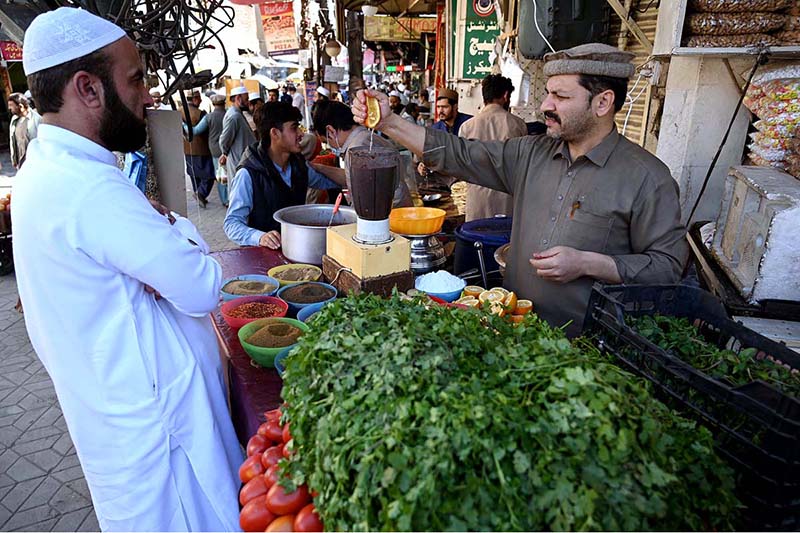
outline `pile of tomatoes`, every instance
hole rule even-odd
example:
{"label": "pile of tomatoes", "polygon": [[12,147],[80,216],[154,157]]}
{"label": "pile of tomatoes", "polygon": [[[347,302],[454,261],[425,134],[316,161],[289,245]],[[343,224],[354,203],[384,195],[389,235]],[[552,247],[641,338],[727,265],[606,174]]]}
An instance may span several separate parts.
{"label": "pile of tomatoes", "polygon": [[265,413],[266,420],[249,440],[247,447],[247,458],[239,469],[240,480],[245,484],[240,491],[239,500],[242,507],[240,514],[240,526],[244,532],[274,532],[283,531],[316,532],[324,531],[323,525],[315,509],[310,492],[306,485],[301,485],[289,494],[278,482],[280,472],[278,463],[283,458],[291,456],[292,440],[288,424],[280,426],[281,411],[277,409]]}

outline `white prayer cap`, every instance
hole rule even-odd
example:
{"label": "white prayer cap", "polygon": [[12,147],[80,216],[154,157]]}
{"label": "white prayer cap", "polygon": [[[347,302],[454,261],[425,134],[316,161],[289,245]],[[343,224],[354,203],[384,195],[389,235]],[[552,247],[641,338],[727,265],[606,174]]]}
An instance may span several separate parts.
{"label": "white prayer cap", "polygon": [[55,10],[44,13],[36,17],[25,32],[23,47],[23,66],[25,74],[29,75],[88,55],[126,36],[124,30],[111,22],[82,9],[66,7],[62,7]]}
{"label": "white prayer cap", "polygon": [[400,93],[396,90],[392,90],[389,94],[388,96],[400,97]]}
{"label": "white prayer cap", "polygon": [[330,97],[330,90],[324,87],[318,87],[316,90],[317,92],[326,97]]}
{"label": "white prayer cap", "polygon": [[398,91],[403,92],[407,89],[406,88],[404,84],[401,83],[397,85],[397,87]]}
{"label": "white prayer cap", "polygon": [[248,99],[251,101],[259,99],[262,99],[262,97],[260,93],[258,92],[250,92],[248,95]]}
{"label": "white prayer cap", "polygon": [[242,85],[241,85],[234,88],[230,90],[230,96],[232,97],[244,94],[248,94],[248,92],[247,88]]}
{"label": "white prayer cap", "polygon": [[156,87],[149,89],[149,94],[152,96],[162,96],[162,92],[160,88]]}

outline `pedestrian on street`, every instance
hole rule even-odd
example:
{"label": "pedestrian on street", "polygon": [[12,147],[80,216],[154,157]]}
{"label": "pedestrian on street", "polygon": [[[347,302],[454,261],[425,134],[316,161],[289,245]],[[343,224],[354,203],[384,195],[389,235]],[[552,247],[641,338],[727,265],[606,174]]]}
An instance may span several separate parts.
{"label": "pedestrian on street", "polygon": [[11,161],[15,169],[20,169],[26,158],[27,149],[30,142],[36,135],[36,128],[31,116],[31,111],[27,99],[20,93],[12,93],[9,97],[7,102],[8,108],[12,116],[9,128],[9,141]]}
{"label": "pedestrian on street", "polygon": [[[186,167],[196,197],[200,205],[205,208],[208,203],[207,197],[211,193],[216,177],[209,145],[209,136],[207,131],[197,131],[193,130],[192,140],[188,141],[188,133],[186,133],[183,141]],[[206,113],[199,108],[201,101],[201,95],[198,90],[188,91],[188,117],[183,105],[180,109],[184,125],[184,132],[188,131],[188,128],[196,126],[206,117]]]}
{"label": "pedestrian on street", "polygon": [[29,147],[27,159],[14,186],[14,256],[27,331],[34,349],[51,377],[103,531],[238,531],[238,467],[243,457],[229,415],[217,343],[208,315],[217,305],[223,269],[208,253],[208,247],[189,221],[154,206],[118,169],[113,151],[132,152],[146,142],[145,107],[152,104],[137,48],[120,27],[85,10],[65,7],[36,16],[25,33],[23,67],[43,119],[37,139]]}
{"label": "pedestrian on street", "polygon": [[356,122],[363,124],[367,116],[365,96],[378,97],[382,117],[376,128],[414,152],[429,167],[444,174],[462,176],[466,181],[513,195],[514,217],[504,285],[521,297],[533,301],[539,315],[555,327],[564,327],[568,336],[580,334],[594,282],[618,284],[673,284],[679,282],[689,252],[681,217],[678,186],[665,164],[652,154],[619,134],[614,119],[625,103],[628,82],[634,71],[633,54],[602,43],[592,43],[544,55],[547,94],[540,107],[546,120],[547,135],[517,137],[503,141],[467,140],[433,128],[422,129],[391,113],[386,95],[362,90],[352,108]]}
{"label": "pedestrian on street", "polygon": [[258,110],[257,122],[260,130],[260,140],[248,147],[240,163],[240,167],[231,184],[231,201],[224,223],[224,230],[230,240],[242,246],[262,246],[277,250],[281,245],[280,224],[273,219],[274,213],[284,207],[305,204],[308,188],[330,189],[344,186],[344,176],[338,181],[332,181],[308,165],[302,154],[301,142],[303,135],[300,125],[301,116],[298,110],[291,105],[279,102],[268,102]]}
{"label": "pedestrian on street", "polygon": [[[477,115],[463,123],[459,131],[459,137],[489,141],[501,141],[512,138],[527,135],[527,127],[523,119],[510,113],[510,96],[515,91],[511,79],[498,74],[490,74],[481,83],[484,106]],[[474,184],[467,184],[466,209],[466,221],[489,218],[499,215],[513,216],[513,198],[508,194]]]}
{"label": "pedestrian on street", "polygon": [[[217,182],[217,189],[222,205],[228,207],[228,180],[227,175],[224,169],[224,165],[220,165],[219,159],[222,154],[219,143],[219,139],[222,131],[225,114],[225,98],[224,94],[213,93],[210,97],[213,108],[211,113],[205,115],[193,129],[195,135],[207,134],[208,142],[208,146],[212,161]],[[184,123],[184,129],[186,133],[188,129]],[[221,167],[224,171],[219,171]]]}
{"label": "pedestrian on street", "polygon": [[299,109],[304,117],[305,111],[305,100],[304,96],[300,93],[294,85],[290,85],[288,88],[288,92],[292,99],[291,104],[295,107]]}
{"label": "pedestrian on street", "polygon": [[230,98],[232,105],[228,108],[223,121],[223,128],[219,140],[221,155],[219,159],[220,164],[225,166],[230,181],[234,177],[242,155],[247,147],[255,142],[255,137],[243,113],[248,107],[249,98],[247,89],[242,85],[231,89]]}

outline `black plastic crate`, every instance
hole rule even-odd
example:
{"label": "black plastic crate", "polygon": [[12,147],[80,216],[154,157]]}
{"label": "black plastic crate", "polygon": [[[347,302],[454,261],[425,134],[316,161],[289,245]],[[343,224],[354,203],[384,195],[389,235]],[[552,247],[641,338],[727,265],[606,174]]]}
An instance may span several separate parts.
{"label": "black plastic crate", "polygon": [[800,527],[800,402],[760,380],[736,387],[707,375],[647,340],[624,322],[626,317],[659,314],[687,318],[696,326],[705,339],[716,346],[738,352],[746,348],[757,348],[759,357],[770,356],[800,370],[800,354],[729,319],[721,302],[708,292],[690,286],[618,286],[602,287],[597,283],[593,288],[583,331],[595,336],[603,349],[613,353],[623,365],[653,382],[660,398],[686,415],[697,419],[712,430],[718,451],[736,471],[738,496],[747,507],[744,513],[745,527],[794,530]]}

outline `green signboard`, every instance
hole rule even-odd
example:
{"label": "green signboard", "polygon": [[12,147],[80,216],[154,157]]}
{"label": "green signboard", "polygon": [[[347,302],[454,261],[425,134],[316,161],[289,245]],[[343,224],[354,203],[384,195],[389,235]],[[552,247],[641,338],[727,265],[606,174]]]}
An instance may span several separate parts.
{"label": "green signboard", "polygon": [[500,29],[495,11],[495,4],[493,0],[458,0],[458,4],[465,3],[466,13],[463,40],[463,65],[461,75],[461,79],[482,79],[491,72],[493,66],[489,56],[493,51],[496,39],[500,34]]}

